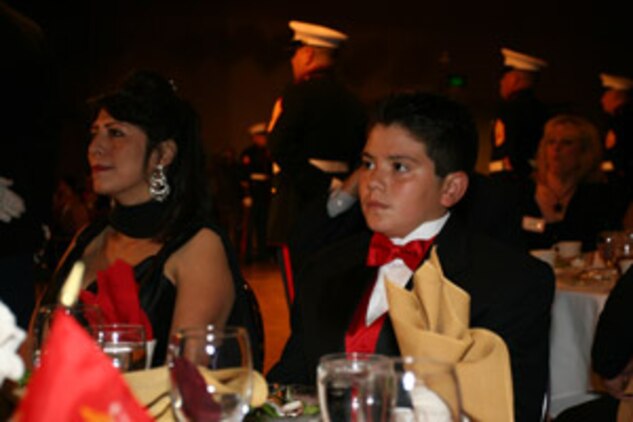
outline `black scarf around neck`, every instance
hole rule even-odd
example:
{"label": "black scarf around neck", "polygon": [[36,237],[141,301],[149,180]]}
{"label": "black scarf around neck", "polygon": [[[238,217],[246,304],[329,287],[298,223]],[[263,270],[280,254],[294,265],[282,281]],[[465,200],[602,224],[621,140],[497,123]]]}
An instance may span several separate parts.
{"label": "black scarf around neck", "polygon": [[117,203],[110,213],[108,219],[111,226],[116,230],[127,236],[134,238],[153,238],[158,234],[162,225],[166,209],[166,205],[155,201],[148,202],[131,206],[124,206]]}

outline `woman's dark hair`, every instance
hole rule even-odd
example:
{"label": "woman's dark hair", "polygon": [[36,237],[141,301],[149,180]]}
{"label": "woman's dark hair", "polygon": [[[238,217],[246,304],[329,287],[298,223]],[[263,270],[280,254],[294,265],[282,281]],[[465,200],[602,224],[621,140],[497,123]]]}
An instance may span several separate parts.
{"label": "woman's dark hair", "polygon": [[177,146],[177,151],[171,164],[164,169],[172,191],[165,201],[162,229],[156,236],[157,240],[164,241],[180,231],[192,220],[200,218],[207,219],[211,214],[211,202],[205,177],[204,153],[201,139],[199,117],[190,104],[178,96],[172,83],[157,73],[150,71],[136,71],[129,76],[117,90],[90,101],[94,119],[100,110],[104,109],[115,119],[136,125],[144,131],[148,138],[148,142],[145,160],[146,165],[153,150],[163,141],[173,140]]}
{"label": "woman's dark hair", "polygon": [[392,125],[398,125],[408,131],[419,141],[425,145],[427,154],[434,163],[437,176],[444,177],[452,172],[463,171],[469,174],[474,170],[478,148],[478,136],[475,124],[468,110],[463,106],[447,98],[432,94],[420,92],[403,92],[390,95],[378,104],[370,121],[369,129],[378,124],[387,126]]}

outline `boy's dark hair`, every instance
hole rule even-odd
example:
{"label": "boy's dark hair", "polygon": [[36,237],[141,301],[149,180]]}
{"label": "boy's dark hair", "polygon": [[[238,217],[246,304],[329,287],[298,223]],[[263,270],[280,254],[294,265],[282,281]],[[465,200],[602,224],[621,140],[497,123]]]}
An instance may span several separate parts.
{"label": "boy's dark hair", "polygon": [[437,176],[444,177],[452,172],[463,171],[470,174],[474,168],[477,156],[478,146],[478,136],[475,124],[468,110],[463,106],[444,97],[432,94],[419,92],[404,92],[390,95],[379,103],[370,122],[370,129],[377,124],[386,125],[398,125],[410,132],[414,137],[425,145],[427,154],[434,163]]}

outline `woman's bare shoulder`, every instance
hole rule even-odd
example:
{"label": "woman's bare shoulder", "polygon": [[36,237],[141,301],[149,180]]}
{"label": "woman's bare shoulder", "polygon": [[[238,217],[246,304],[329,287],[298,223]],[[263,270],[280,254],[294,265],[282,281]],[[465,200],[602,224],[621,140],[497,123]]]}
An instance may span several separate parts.
{"label": "woman's bare shoulder", "polygon": [[175,280],[179,279],[178,274],[188,273],[195,269],[199,270],[220,266],[228,266],[228,262],[225,249],[221,238],[219,234],[210,228],[203,227],[194,234],[190,239],[174,252],[166,262],[165,267],[166,274],[170,279]]}
{"label": "woman's bare shoulder", "polygon": [[177,254],[187,256],[191,254],[206,253],[220,249],[224,250],[222,239],[218,233],[207,227],[202,227],[173,254]]}

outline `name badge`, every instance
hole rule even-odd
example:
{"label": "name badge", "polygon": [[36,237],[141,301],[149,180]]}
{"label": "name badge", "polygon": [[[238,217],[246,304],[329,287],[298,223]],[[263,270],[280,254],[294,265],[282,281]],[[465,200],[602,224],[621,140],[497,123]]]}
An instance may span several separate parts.
{"label": "name badge", "polygon": [[491,173],[495,173],[500,172],[505,170],[505,168],[503,160],[497,160],[489,163],[489,172]]}
{"label": "name badge", "polygon": [[544,219],[535,217],[528,216],[524,216],[522,220],[522,228],[527,231],[538,233],[543,233],[545,230],[546,223]]}
{"label": "name badge", "polygon": [[601,164],[601,170],[605,172],[609,172],[614,171],[615,167],[612,161],[608,160],[610,161],[603,161]]}

